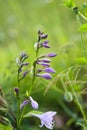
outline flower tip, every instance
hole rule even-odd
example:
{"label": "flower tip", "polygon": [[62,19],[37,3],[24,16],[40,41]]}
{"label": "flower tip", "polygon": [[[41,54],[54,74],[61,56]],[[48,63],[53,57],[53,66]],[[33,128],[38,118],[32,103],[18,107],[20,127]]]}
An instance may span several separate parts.
{"label": "flower tip", "polygon": [[52,77],[49,73],[45,73],[43,74],[36,74],[36,76],[38,76],[48,80],[53,78]]}
{"label": "flower tip", "polygon": [[57,53],[50,53],[45,56],[47,57],[53,57],[57,56]]}
{"label": "flower tip", "polygon": [[29,98],[30,99],[32,108],[37,109],[38,109],[39,106],[37,102],[34,100],[33,99],[30,95]]}

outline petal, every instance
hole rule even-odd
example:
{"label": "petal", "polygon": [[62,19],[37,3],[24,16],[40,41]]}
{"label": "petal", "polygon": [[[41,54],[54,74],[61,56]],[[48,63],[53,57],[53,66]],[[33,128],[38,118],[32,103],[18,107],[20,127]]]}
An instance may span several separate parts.
{"label": "petal", "polygon": [[30,100],[26,100],[20,105],[20,109],[21,109],[30,102],[28,101]]}
{"label": "petal", "polygon": [[45,44],[43,44],[43,47],[48,48],[49,48],[51,47]]}
{"label": "petal", "polygon": [[42,77],[48,80],[53,78],[52,77],[49,73],[45,73],[43,74],[36,74],[36,76]]}
{"label": "petal", "polygon": [[38,62],[37,63],[37,64],[47,67],[51,66],[50,65],[46,63]]}
{"label": "petal", "polygon": [[50,67],[44,69],[44,71],[48,73],[55,73],[56,71],[52,68],[48,68]]}
{"label": "petal", "polygon": [[43,60],[38,60],[39,62],[43,62],[48,63],[52,61],[48,59],[41,59]]}
{"label": "petal", "polygon": [[45,56],[47,57],[54,57],[58,54],[54,53],[50,53]]}
{"label": "petal", "polygon": [[31,102],[31,104],[34,109],[38,109],[39,106],[38,103],[34,100],[33,99],[31,96],[29,98]]}

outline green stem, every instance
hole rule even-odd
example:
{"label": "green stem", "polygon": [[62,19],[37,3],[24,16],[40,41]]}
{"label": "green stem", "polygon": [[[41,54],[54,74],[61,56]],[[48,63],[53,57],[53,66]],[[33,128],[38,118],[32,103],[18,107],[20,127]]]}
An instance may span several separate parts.
{"label": "green stem", "polygon": [[[73,86],[70,84],[71,89],[74,97],[76,101],[76,103],[84,119],[84,122],[87,123],[87,119],[86,118],[85,113],[82,107],[76,94],[74,90],[74,86]],[[69,73],[68,71],[67,78],[70,82]]]}
{"label": "green stem", "polygon": [[83,38],[82,33],[80,33],[81,37],[81,44],[83,49],[84,55],[84,56],[86,59],[87,60],[86,50],[84,45],[84,41]]}
{"label": "green stem", "polygon": [[66,93],[68,91],[67,88],[64,83],[63,78],[64,75],[63,75],[60,80],[61,80],[61,81],[63,88],[65,91]]}
{"label": "green stem", "polygon": [[18,122],[18,126],[19,128],[22,121],[24,113],[25,107],[24,107],[21,114],[20,118]]}
{"label": "green stem", "polygon": [[20,110],[20,100],[18,96],[17,97],[17,130],[18,130],[20,126],[19,127],[19,122]]}
{"label": "green stem", "polygon": [[[82,32],[80,33],[81,39],[81,45],[83,50],[83,54],[87,61],[86,49],[84,43]],[[82,25],[79,15],[77,15],[78,20],[77,18],[78,22],[78,25],[81,26]],[[80,12],[79,13],[80,15]]]}
{"label": "green stem", "polygon": [[86,22],[87,20],[87,19],[81,12],[80,14],[80,10],[78,13]]}
{"label": "green stem", "polygon": [[37,59],[38,56],[39,48],[37,48],[36,55],[36,57],[33,63],[33,76],[31,86],[29,90],[29,96],[31,93],[32,89],[34,85],[35,80],[36,68],[36,62],[38,58]]}
{"label": "green stem", "polygon": [[87,120],[83,109],[80,103],[74,90],[74,88],[75,87],[71,86],[72,92],[75,98],[77,105],[79,108],[79,109],[81,112],[84,119],[84,122],[87,123]]}

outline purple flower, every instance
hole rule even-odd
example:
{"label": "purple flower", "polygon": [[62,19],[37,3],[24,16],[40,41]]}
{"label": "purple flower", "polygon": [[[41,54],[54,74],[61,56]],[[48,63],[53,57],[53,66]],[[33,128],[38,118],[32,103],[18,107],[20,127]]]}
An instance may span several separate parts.
{"label": "purple flower", "polygon": [[21,109],[30,102],[28,101],[30,100],[26,100],[20,105],[20,109]]}
{"label": "purple flower", "polygon": [[48,36],[48,34],[41,34],[40,37],[42,39],[46,39]]}
{"label": "purple flower", "polygon": [[40,59],[42,60],[38,60],[38,62],[43,62],[48,63],[52,61],[48,59]]}
{"label": "purple flower", "polygon": [[42,114],[33,114],[33,113],[30,115],[37,117],[41,120],[41,124],[40,127],[43,127],[44,126],[48,128],[49,129],[53,129],[54,125],[53,116],[55,116],[57,112],[49,111],[47,112],[46,112]]}
{"label": "purple flower", "polygon": [[24,77],[28,74],[28,70],[27,70],[23,73],[23,77]]}
{"label": "purple flower", "polygon": [[18,87],[17,88],[16,86],[14,90],[17,95],[18,95],[19,91]]}
{"label": "purple flower", "polygon": [[46,48],[50,48],[50,46],[48,46],[48,42],[50,41],[46,41],[42,43],[42,46]]}
{"label": "purple flower", "polygon": [[54,57],[58,54],[54,53],[50,53],[45,56],[47,57]]}
{"label": "purple flower", "polygon": [[52,77],[49,73],[45,73],[43,74],[36,74],[36,76],[41,77],[42,77],[48,80],[53,78]]}
{"label": "purple flower", "polygon": [[47,67],[51,66],[50,65],[46,63],[41,62],[37,62],[37,64]]}
{"label": "purple flower", "polygon": [[50,67],[44,69],[44,71],[48,73],[55,73],[56,71],[52,68],[48,68]]}
{"label": "purple flower", "polygon": [[35,109],[38,109],[39,106],[37,102],[34,100],[33,99],[30,95],[29,98],[31,102],[31,106]]}

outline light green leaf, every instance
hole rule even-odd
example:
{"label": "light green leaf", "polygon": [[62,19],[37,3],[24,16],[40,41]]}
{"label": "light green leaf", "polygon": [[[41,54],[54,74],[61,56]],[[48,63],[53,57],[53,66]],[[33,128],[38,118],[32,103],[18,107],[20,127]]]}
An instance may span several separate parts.
{"label": "light green leaf", "polygon": [[13,130],[13,128],[9,126],[7,126],[0,124],[0,130]]}
{"label": "light green leaf", "polygon": [[77,63],[81,64],[79,65],[83,65],[87,64],[87,62],[86,58],[82,57],[76,59]]}
{"label": "light green leaf", "polygon": [[66,6],[70,8],[73,7],[75,7],[75,4],[74,0],[67,0],[65,3]]}
{"label": "light green leaf", "polygon": [[43,112],[38,111],[34,110],[32,111],[31,111],[23,116],[25,118],[33,116],[31,115],[34,114],[42,114]]}
{"label": "light green leaf", "polygon": [[79,31],[82,32],[87,32],[87,24],[84,24],[80,26]]}

